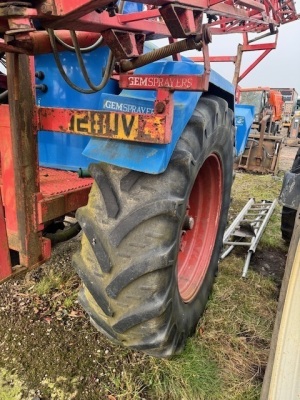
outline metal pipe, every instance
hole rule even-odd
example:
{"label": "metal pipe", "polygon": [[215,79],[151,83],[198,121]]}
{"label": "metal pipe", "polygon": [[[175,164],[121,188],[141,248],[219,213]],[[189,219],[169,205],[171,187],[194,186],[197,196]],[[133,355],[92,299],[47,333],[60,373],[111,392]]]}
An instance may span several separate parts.
{"label": "metal pipe", "polygon": [[0,94],[0,101],[6,100],[8,97],[8,90],[5,91]]}
{"label": "metal pipe", "polygon": [[260,159],[261,161],[259,165],[262,163],[264,157],[263,156],[263,146],[264,136],[266,129],[266,125],[268,120],[270,116],[269,115],[265,115],[260,122],[261,127],[260,128],[260,134],[258,147],[257,151],[258,157],[257,155],[256,159]]}
{"label": "metal pipe", "polygon": [[275,199],[270,206],[270,207],[263,222],[260,226],[260,228],[259,228],[254,241],[253,242],[249,251],[252,250],[254,253],[264,230],[272,214],[277,203],[277,199]]}
{"label": "metal pipe", "polygon": [[247,274],[250,263],[251,257],[253,253],[249,248],[248,252],[244,266],[242,274],[242,277],[245,278]]}
{"label": "metal pipe", "polygon": [[[250,263],[250,260],[253,253],[255,253],[256,248],[264,230],[272,214],[277,203],[277,199],[275,199],[271,204],[268,211],[266,215],[265,214],[265,212],[261,214],[262,216],[265,215],[265,218],[259,228],[259,229],[256,229],[256,236],[252,238],[251,245],[248,251],[248,253],[245,264],[243,269],[242,276],[244,278],[246,277]],[[257,224],[257,228],[258,228],[258,222]]]}
{"label": "metal pipe", "polygon": [[277,141],[276,145],[271,166],[271,171],[274,171],[276,166],[279,152],[280,147],[280,143],[278,142]]}

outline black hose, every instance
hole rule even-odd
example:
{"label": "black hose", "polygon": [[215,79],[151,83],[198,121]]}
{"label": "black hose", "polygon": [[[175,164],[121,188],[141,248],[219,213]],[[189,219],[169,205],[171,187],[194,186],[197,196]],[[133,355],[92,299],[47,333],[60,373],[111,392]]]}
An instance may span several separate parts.
{"label": "black hose", "polygon": [[54,244],[69,240],[76,236],[81,230],[81,228],[78,222],[76,222],[71,226],[67,228],[62,230],[58,230],[57,232],[53,233],[48,233],[44,236],[51,240],[51,243]]}
{"label": "black hose", "polygon": [[75,31],[70,31],[71,36],[75,50],[75,51],[80,68],[81,71],[84,78],[89,87],[96,92],[101,90],[105,87],[108,82],[113,71],[115,60],[113,56],[111,51],[110,50],[108,59],[107,63],[107,66],[104,75],[100,84],[96,85],[91,81],[85,66],[80,48],[77,37]]}
{"label": "black hose", "polygon": [[[75,31],[70,31],[71,39],[72,37],[73,47],[71,46],[70,50],[75,51],[80,68],[83,76],[90,89],[85,89],[78,86],[71,81],[67,75],[64,69],[60,59],[56,43],[57,39],[62,45],[67,45],[59,39],[59,41],[57,37],[52,29],[48,29],[47,31],[49,35],[51,45],[55,61],[58,69],[62,77],[69,86],[75,90],[81,93],[86,94],[91,94],[100,91],[105,87],[109,80],[113,72],[115,61],[115,59],[111,51],[109,53],[107,65],[105,72],[101,81],[97,86],[91,80],[88,74],[83,60],[82,53],[84,49],[80,48],[77,37]],[[120,13],[124,12],[123,11],[125,2],[121,0],[119,6]],[[90,51],[94,49],[95,44],[90,47]],[[103,38],[101,37],[99,40]]]}
{"label": "black hose", "polygon": [[[83,53],[89,52],[94,50],[101,46],[103,43],[103,37],[101,36],[96,42],[89,46],[84,48],[80,48],[80,51]],[[55,34],[55,38],[59,44],[60,44],[68,50],[71,51],[75,52],[75,47],[70,45],[66,43],[56,35]]]}
{"label": "black hose", "polygon": [[1,102],[7,99],[8,95],[8,90],[6,90],[0,94],[0,102]]}

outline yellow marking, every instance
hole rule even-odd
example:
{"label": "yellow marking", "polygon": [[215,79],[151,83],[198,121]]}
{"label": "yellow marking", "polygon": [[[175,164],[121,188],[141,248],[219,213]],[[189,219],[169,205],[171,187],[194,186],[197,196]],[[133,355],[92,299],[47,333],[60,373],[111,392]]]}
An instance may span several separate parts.
{"label": "yellow marking", "polygon": [[117,139],[135,140],[139,134],[139,115],[104,112],[97,112],[89,111],[85,113],[82,112],[74,113],[71,118],[68,128],[69,132],[106,137],[119,138]]}

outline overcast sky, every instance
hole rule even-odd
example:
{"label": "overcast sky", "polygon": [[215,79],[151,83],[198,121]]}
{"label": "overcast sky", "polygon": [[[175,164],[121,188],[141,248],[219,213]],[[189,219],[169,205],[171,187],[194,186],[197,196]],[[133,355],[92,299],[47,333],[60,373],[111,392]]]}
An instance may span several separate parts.
{"label": "overcast sky", "polygon": [[[243,87],[267,86],[272,87],[295,87],[300,97],[300,20],[283,25],[279,27],[279,32],[277,48],[269,53],[247,76],[240,84]],[[220,37],[213,36],[213,42],[210,48],[210,55],[234,55],[236,52],[237,45],[242,39],[241,35],[228,35]],[[233,76],[233,64],[213,63],[211,67],[231,81]],[[253,56],[259,56],[262,52],[253,52],[251,53],[244,53],[241,71],[244,71],[250,64]],[[296,0],[297,10],[300,13],[300,0]],[[262,40],[262,42],[272,41],[273,37]]]}

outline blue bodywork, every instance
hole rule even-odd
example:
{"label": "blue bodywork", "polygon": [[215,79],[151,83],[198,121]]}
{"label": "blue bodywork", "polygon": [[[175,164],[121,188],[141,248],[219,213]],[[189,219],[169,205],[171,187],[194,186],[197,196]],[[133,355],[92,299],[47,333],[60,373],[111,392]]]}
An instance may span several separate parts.
{"label": "blue bodywork", "polygon": [[[174,116],[172,130],[172,139],[171,143],[165,145],[118,141],[119,140],[100,139],[102,140],[92,138],[83,153],[90,158],[123,167],[154,174],[161,173],[166,169],[176,144],[181,134],[192,115],[202,92],[190,92],[176,91],[174,94]],[[143,107],[144,111],[153,110],[156,96],[156,92],[147,90],[123,90],[119,96],[102,94],[101,98],[100,109],[110,109],[115,111],[121,108],[124,112],[130,105],[139,108]],[[179,62],[167,61],[161,61],[146,66],[136,71],[140,74],[176,75],[189,74],[203,74],[203,66],[186,61]],[[222,85],[227,88],[228,92],[232,89],[231,85],[216,73],[212,72],[211,77],[211,81],[217,85]]]}
{"label": "blue bodywork", "polygon": [[[39,156],[41,166],[70,170],[76,170],[87,167],[94,160],[110,163],[115,165],[148,173],[155,174],[161,173],[166,169],[177,141],[190,118],[202,93],[175,91],[174,96],[174,117],[172,131],[172,140],[170,144],[162,145],[93,138],[56,132],[39,132]],[[134,107],[139,107],[138,111],[152,114],[156,92],[149,90],[124,90],[120,93],[117,82],[111,79],[102,91],[94,94],[81,94],[67,85],[61,76],[56,66],[53,56],[49,54],[36,57],[36,70],[44,72],[45,77],[42,82],[38,80],[37,83],[45,83],[49,90],[45,93],[38,91],[37,96],[37,105],[49,107],[123,111],[130,106],[132,112]],[[186,74],[203,74],[203,66],[194,63],[187,59],[180,62],[164,60],[150,64],[137,70],[139,74],[177,75]],[[87,68],[92,80],[98,84],[101,79],[103,69],[106,65],[108,56],[108,49],[104,47],[83,55]],[[233,86],[213,70],[210,75],[210,92],[225,98],[233,109],[234,90]],[[78,66],[75,53],[70,52],[60,53],[62,63],[69,77],[76,85],[87,88]]]}
{"label": "blue bodywork", "polygon": [[255,112],[255,106],[251,105],[237,104],[235,107],[235,121],[236,131],[235,140],[236,156],[240,156],[244,152],[245,148],[251,128],[251,126],[254,120]]}
{"label": "blue bodywork", "polygon": [[[37,92],[37,105],[47,107],[71,108],[86,109],[98,109],[102,91],[94,94],[83,94],[73,89],[65,82],[57,68],[52,54],[35,56],[35,63],[36,71],[42,71],[45,77],[42,81],[37,79],[38,84],[44,83],[49,89],[44,93],[39,90]],[[92,161],[81,153],[89,142],[90,138],[86,136],[41,131],[38,135],[38,145],[40,165],[54,168],[70,170],[77,170],[81,167],[86,168]],[[89,53],[85,53],[84,57],[87,67],[89,73],[93,82],[99,83],[102,75],[102,69],[106,66],[108,55],[108,48],[101,48]],[[88,88],[81,74],[75,53],[69,52],[62,52],[60,57],[65,70],[71,81],[84,88]],[[110,80],[104,90],[110,93],[118,94],[120,90],[116,81]]]}

